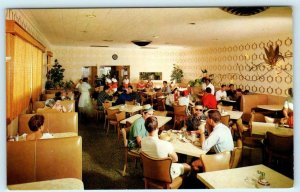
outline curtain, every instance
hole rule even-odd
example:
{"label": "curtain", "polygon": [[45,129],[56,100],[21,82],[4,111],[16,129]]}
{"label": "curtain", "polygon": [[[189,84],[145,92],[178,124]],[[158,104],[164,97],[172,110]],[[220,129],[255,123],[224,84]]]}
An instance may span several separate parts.
{"label": "curtain", "polygon": [[43,52],[39,49],[15,35],[7,35],[7,44],[14,47],[12,49],[10,46],[10,51],[13,55],[11,61],[6,63],[10,66],[7,66],[7,86],[9,86],[9,93],[7,96],[7,114],[7,118],[12,119],[16,117],[26,109],[28,108],[31,99],[34,101],[38,100],[40,94],[42,89],[42,62]]}

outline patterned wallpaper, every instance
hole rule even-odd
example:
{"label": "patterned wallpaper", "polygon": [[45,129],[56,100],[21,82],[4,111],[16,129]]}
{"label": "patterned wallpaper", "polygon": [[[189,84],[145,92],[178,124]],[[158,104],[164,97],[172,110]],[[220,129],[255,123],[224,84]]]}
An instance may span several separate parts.
{"label": "patterned wallpaper", "polygon": [[[208,74],[214,74],[214,78],[213,83],[216,87],[220,87],[221,84],[227,84],[231,83],[235,84],[237,88],[246,89],[250,90],[251,92],[262,93],[285,96],[287,95],[287,89],[293,86],[293,41],[291,36],[278,37],[278,38],[253,41],[254,42],[247,42],[228,44],[221,47],[210,47],[187,51],[182,55],[183,57],[178,59],[177,62],[184,71],[185,83],[192,79],[202,77],[201,69],[207,69]],[[280,47],[280,53],[286,58],[277,63],[278,67],[279,68],[273,69],[263,62],[264,48],[266,46],[273,45],[274,49],[277,43]]]}

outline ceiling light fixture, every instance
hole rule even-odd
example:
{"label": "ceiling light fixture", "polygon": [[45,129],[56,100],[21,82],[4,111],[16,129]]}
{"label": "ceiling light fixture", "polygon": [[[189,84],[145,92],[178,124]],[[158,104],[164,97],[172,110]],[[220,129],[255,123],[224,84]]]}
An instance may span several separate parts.
{"label": "ceiling light fixture", "polygon": [[148,40],[135,40],[131,41],[131,42],[138,46],[142,46],[141,47],[149,45],[152,41]]}

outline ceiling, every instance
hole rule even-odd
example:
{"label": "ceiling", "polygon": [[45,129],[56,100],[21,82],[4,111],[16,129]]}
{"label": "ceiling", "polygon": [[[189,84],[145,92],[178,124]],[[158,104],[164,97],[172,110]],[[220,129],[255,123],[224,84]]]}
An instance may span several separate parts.
{"label": "ceiling", "polygon": [[183,47],[200,47],[209,44],[221,44],[225,42],[237,41],[269,36],[291,33],[292,29],[292,9],[289,7],[271,7],[265,11],[251,16],[239,16],[228,13],[218,8],[103,8],[81,9],[21,9],[22,13],[26,15],[52,45],[65,46],[108,46],[114,48],[129,48],[139,47],[131,43],[132,40],[151,40],[152,43],[145,47],[154,48]]}

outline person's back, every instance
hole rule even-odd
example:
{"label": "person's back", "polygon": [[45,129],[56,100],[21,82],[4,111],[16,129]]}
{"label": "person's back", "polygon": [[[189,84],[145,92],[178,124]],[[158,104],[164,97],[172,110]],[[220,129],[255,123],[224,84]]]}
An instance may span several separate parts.
{"label": "person's back", "polygon": [[211,94],[211,88],[207,87],[206,89],[206,93],[203,96],[202,100],[203,106],[208,108],[209,109],[216,109],[217,107],[217,103],[216,98],[215,96]]}

